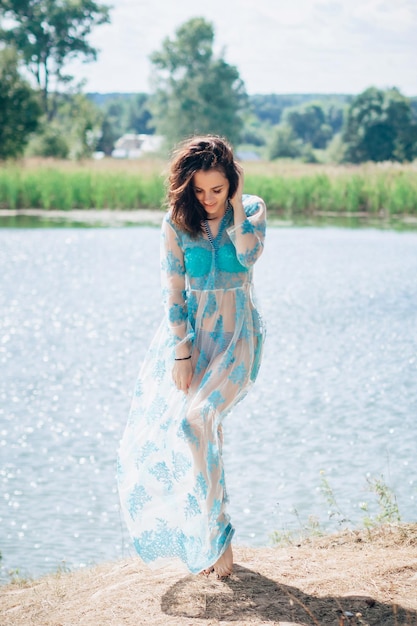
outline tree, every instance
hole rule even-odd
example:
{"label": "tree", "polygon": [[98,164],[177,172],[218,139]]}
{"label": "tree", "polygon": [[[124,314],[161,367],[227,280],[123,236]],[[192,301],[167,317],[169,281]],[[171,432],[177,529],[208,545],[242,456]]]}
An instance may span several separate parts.
{"label": "tree", "polygon": [[309,103],[296,107],[292,107],[285,110],[283,118],[285,124],[291,127],[296,136],[301,139],[304,143],[310,143],[313,148],[324,148],[332,135],[332,130],[327,122],[325,112],[320,103]]}
{"label": "tree", "polygon": [[16,51],[10,47],[0,51],[0,159],[13,158],[22,154],[31,133],[36,130],[41,110],[37,96],[28,84],[20,76],[18,70],[18,57]]}
{"label": "tree", "polygon": [[114,148],[114,144],[120,135],[116,134],[113,127],[111,122],[107,116],[104,116],[101,126],[99,139],[96,146],[97,150],[103,152],[105,155],[110,156]]}
{"label": "tree", "polygon": [[37,156],[48,158],[65,159],[69,158],[70,148],[68,139],[55,122],[42,126],[41,132],[37,132],[33,137],[28,146],[26,153],[28,157]]}
{"label": "tree", "polygon": [[330,101],[331,102],[323,102],[323,108],[326,114],[326,123],[331,127],[333,137],[336,134],[341,132],[343,125],[347,109],[348,108],[346,104],[341,102],[335,101],[334,102]]}
{"label": "tree", "polygon": [[237,143],[242,126],[242,121],[240,115],[246,96],[243,83],[236,68],[228,64],[221,56],[216,58],[213,53],[214,30],[212,24],[207,22],[202,18],[193,18],[177,29],[175,39],[166,38],[160,51],[154,52],[150,57],[155,70],[154,78],[155,90],[152,107],[152,111],[157,132],[165,136],[169,142],[173,143],[193,133],[214,133],[225,136],[233,143]]}
{"label": "tree", "polygon": [[249,103],[251,108],[256,116],[261,122],[270,124],[271,125],[278,125],[281,121],[282,111],[289,105],[286,96],[275,94],[255,94],[249,96]]}
{"label": "tree", "polygon": [[108,135],[112,134],[115,141],[125,133],[128,129],[127,122],[127,103],[131,100],[118,95],[106,102],[103,108],[105,119],[109,125],[110,129],[107,129]]}
{"label": "tree", "polygon": [[150,96],[145,93],[124,93],[105,94],[89,93],[88,99],[98,106],[103,113],[103,118],[99,142],[97,148],[110,155],[116,140],[126,133],[149,134],[153,134],[154,130],[151,112],[149,106]]}
{"label": "tree", "polygon": [[127,130],[139,134],[153,133],[152,124],[152,116],[149,107],[149,96],[144,93],[138,93],[128,102],[127,117]]}
{"label": "tree", "polygon": [[412,112],[412,117],[415,122],[417,122],[417,97],[414,97],[410,98],[410,104]]}
{"label": "tree", "polygon": [[103,114],[95,104],[82,93],[60,94],[57,106],[57,112],[55,118],[49,123],[44,117],[39,130],[32,140],[27,151],[30,156],[37,156],[79,159],[89,157],[95,151],[102,133]]}
{"label": "tree", "polygon": [[249,144],[253,146],[260,147],[265,146],[270,135],[271,129],[269,123],[262,123],[253,113],[249,112],[243,116],[243,128],[240,134],[240,144]]}
{"label": "tree", "polygon": [[[0,39],[7,44],[13,44],[21,54],[25,65],[35,78],[37,84],[42,93],[42,108],[50,120],[56,112],[56,94],[60,85],[70,82],[72,77],[64,74],[64,67],[72,58],[81,57],[88,61],[96,59],[97,51],[86,41],[94,26],[109,22],[109,7],[91,0],[1,0],[0,18],[6,18],[0,31]],[[50,98],[51,93],[55,94]]]}
{"label": "tree", "polygon": [[297,158],[301,156],[303,147],[301,140],[297,138],[292,128],[287,125],[279,125],[275,127],[271,140],[269,148],[269,156],[271,160],[278,158]]}
{"label": "tree", "polygon": [[401,161],[410,160],[417,155],[417,125],[413,120],[410,101],[406,98],[395,88],[384,91],[371,86],[355,98],[348,109],[346,122],[342,137],[345,144],[345,161],[357,163],[367,161],[384,161],[388,160]]}
{"label": "tree", "polygon": [[68,139],[69,145],[69,156],[76,159],[90,157],[95,150],[101,134],[103,115],[96,105],[89,100],[83,93],[76,93],[69,95],[63,95],[62,102],[59,107],[56,123],[57,127],[65,130],[65,134]]}
{"label": "tree", "polygon": [[315,103],[320,105],[325,113],[326,121],[332,128],[334,133],[338,132],[341,127],[345,105],[351,101],[352,97],[348,95],[338,94],[255,94],[248,97],[251,110],[262,123],[268,123],[274,126],[282,122],[282,117],[285,111],[292,107],[302,110],[303,105]]}

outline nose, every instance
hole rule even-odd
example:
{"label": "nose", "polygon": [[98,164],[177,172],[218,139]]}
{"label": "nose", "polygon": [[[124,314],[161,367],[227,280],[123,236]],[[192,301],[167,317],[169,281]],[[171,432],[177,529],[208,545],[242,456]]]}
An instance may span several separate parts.
{"label": "nose", "polygon": [[211,205],[214,203],[214,196],[212,193],[208,192],[207,191],[204,195],[204,199],[203,201],[204,205],[210,206]]}

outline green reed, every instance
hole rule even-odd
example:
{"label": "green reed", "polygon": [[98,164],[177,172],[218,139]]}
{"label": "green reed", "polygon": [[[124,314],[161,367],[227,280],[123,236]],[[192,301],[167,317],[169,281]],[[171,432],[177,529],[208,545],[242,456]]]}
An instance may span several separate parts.
{"label": "green reed", "polygon": [[[343,168],[324,171],[306,167],[296,174],[274,171],[266,166],[263,174],[260,169],[254,172],[248,164],[245,180],[245,191],[263,197],[270,212],[286,216],[299,215],[313,215],[321,212],[353,215],[366,214],[370,216],[417,214],[417,171],[411,167],[407,169],[383,168]],[[164,179],[157,169],[144,168],[135,170],[127,164],[125,171],[121,164],[109,165],[102,169],[88,165],[22,167],[11,165],[0,166],[0,208],[13,209],[35,208],[68,210],[73,209],[125,209],[160,208],[164,201],[165,192]]]}
{"label": "green reed", "polygon": [[155,174],[142,175],[120,172],[85,170],[66,171],[59,169],[42,168],[26,170],[13,167],[2,167],[0,171],[0,208],[13,209],[31,208],[68,210],[73,209],[101,209],[105,208],[120,209],[157,208],[161,206],[164,195],[164,186],[162,178]]}
{"label": "green reed", "polygon": [[316,214],[320,212],[359,214],[364,213],[374,216],[381,214],[394,215],[417,214],[417,173],[411,171],[391,173],[356,173],[335,175],[323,173],[297,177],[279,177],[270,178],[258,176],[247,176],[245,191],[259,195],[264,198],[269,209],[286,215],[301,214]]}

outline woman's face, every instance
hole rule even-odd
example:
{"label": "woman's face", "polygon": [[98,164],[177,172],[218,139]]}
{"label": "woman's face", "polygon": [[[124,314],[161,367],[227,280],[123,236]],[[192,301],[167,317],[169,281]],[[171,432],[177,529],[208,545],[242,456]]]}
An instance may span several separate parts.
{"label": "woman's face", "polygon": [[203,206],[210,219],[220,218],[224,215],[226,208],[229,190],[229,182],[226,176],[219,170],[213,169],[206,171],[201,170],[197,171],[193,177],[192,183],[195,195],[197,199]]}

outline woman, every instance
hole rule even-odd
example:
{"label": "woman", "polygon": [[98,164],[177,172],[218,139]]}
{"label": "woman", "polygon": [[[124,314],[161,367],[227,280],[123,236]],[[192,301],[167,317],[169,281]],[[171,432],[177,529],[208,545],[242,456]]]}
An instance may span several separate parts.
{"label": "woman", "polygon": [[159,565],[176,556],[194,573],[214,571],[220,579],[231,574],[233,565],[231,542],[234,531],[226,510],[227,499],[222,458],[222,419],[242,397],[258,374],[263,341],[263,327],[254,303],[252,288],[252,268],[263,249],[266,209],[262,199],[252,196],[242,196],[243,170],[234,160],[232,150],[225,140],[214,136],[192,138],[179,147],[171,164],[168,195],[169,208],[162,225],[161,267],[166,316],[152,342],[140,372],[127,425],[119,451],[118,483],[122,509],[137,552],[148,564]]}

